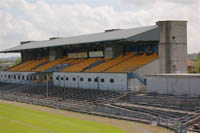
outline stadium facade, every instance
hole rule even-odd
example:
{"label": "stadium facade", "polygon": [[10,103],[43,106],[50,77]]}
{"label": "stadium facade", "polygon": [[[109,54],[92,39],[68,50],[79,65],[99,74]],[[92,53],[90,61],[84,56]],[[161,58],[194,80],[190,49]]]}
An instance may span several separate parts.
{"label": "stadium facade", "polygon": [[105,30],[105,32],[71,37],[56,37],[43,41],[33,41],[21,42],[21,45],[1,51],[1,53],[21,53],[22,63],[19,64],[10,68],[5,71],[0,72],[0,81],[3,82],[9,83],[30,84],[51,83],[56,86],[75,88],[88,88],[93,89],[131,91],[142,88],[145,84],[146,74],[171,73],[183,73],[187,72],[186,62],[187,54],[187,21],[160,21],[155,24],[157,25],[126,29],[117,29]]}

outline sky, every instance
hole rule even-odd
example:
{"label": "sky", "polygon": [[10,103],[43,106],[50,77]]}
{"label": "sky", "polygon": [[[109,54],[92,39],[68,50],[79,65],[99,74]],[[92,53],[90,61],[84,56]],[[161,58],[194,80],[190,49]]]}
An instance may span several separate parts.
{"label": "sky", "polygon": [[[85,34],[98,32],[102,32],[106,29],[119,28],[131,28],[150,25],[154,25],[156,21],[165,20],[184,20],[188,21],[188,53],[200,52],[200,44],[198,40],[200,35],[200,0],[75,0],[7,0],[0,0],[0,50],[6,49],[15,46],[20,45],[20,41],[37,40],[46,40],[52,37],[59,36],[64,37]],[[3,57],[19,56],[19,54],[0,54],[0,58]]]}

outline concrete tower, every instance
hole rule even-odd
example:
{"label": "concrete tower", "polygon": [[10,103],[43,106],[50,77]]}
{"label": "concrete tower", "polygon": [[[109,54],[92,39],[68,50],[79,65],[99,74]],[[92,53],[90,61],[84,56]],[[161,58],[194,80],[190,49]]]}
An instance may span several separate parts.
{"label": "concrete tower", "polygon": [[161,21],[157,22],[157,24],[159,26],[160,32],[160,38],[159,51],[160,65],[159,63],[160,69],[160,73],[186,73],[187,71],[187,62],[186,64],[187,56],[187,22],[185,21]]}

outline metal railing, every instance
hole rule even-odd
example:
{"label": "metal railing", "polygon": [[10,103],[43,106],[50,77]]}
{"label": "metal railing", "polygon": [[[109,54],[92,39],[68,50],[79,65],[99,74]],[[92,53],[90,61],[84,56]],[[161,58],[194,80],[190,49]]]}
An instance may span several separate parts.
{"label": "metal railing", "polygon": [[57,109],[61,109],[66,110],[84,113],[86,113],[98,115],[115,118],[141,122],[150,124],[155,123],[159,126],[160,126],[173,130],[177,133],[186,133],[187,129],[188,128],[184,127],[180,120],[176,120],[178,119],[163,118],[159,116],[155,116],[150,114],[134,111],[131,111],[127,109],[119,108],[105,104],[99,104],[90,108],[80,104],[74,105],[75,104],[69,102],[65,102],[55,101],[54,99],[48,98],[32,97],[16,95],[17,94],[11,94],[0,92],[0,99],[3,99],[13,101],[22,102],[30,104],[40,105],[49,107]]}

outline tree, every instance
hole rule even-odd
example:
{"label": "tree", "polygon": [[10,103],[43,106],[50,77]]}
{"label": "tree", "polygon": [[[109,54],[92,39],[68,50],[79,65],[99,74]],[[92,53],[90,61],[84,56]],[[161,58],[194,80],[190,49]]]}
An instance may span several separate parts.
{"label": "tree", "polygon": [[200,59],[200,51],[197,55],[197,59]]}
{"label": "tree", "polygon": [[200,73],[200,51],[197,56],[197,59],[194,60],[195,64],[194,68],[192,72],[193,73]]}
{"label": "tree", "polygon": [[13,66],[17,65],[21,63],[21,59],[19,58],[17,58],[13,64]]}

